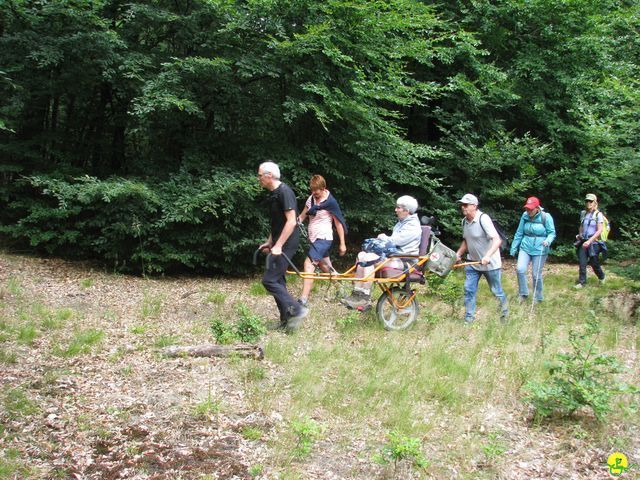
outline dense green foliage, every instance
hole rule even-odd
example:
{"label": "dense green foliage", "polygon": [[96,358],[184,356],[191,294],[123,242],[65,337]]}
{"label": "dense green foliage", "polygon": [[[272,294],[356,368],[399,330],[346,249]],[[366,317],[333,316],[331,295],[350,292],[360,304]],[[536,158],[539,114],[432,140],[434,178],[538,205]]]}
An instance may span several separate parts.
{"label": "dense green foliage", "polygon": [[454,243],[460,227],[455,199],[468,190],[478,194],[486,208],[513,229],[525,196],[538,195],[555,218],[561,239],[573,236],[584,192],[598,193],[619,238],[632,237],[638,230],[635,215],[628,205],[640,199],[640,160],[636,143],[640,135],[640,8],[636,2],[617,0],[456,1],[443,4],[413,0],[258,0],[246,3],[215,0],[72,0],[52,1],[6,0],[0,4],[0,196],[2,203],[0,233],[16,247],[83,258],[99,258],[119,269],[161,271],[182,268],[229,272],[247,268],[253,249],[267,234],[263,194],[255,182],[258,163],[271,158],[280,164],[285,179],[303,199],[311,173],[322,173],[347,214],[354,241],[389,223],[393,196],[405,193],[416,195],[426,212],[439,215],[446,240]]}

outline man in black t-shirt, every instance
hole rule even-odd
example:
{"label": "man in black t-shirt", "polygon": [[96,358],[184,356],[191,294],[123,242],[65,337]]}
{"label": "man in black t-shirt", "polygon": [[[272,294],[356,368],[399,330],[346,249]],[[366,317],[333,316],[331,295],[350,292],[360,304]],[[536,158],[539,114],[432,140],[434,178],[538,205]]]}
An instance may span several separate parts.
{"label": "man in black t-shirt", "polygon": [[262,282],[268,292],[273,295],[280,313],[280,327],[289,330],[294,330],[298,328],[303,318],[307,316],[309,312],[308,308],[301,305],[291,296],[286,287],[286,272],[288,264],[282,253],[291,259],[297,250],[299,239],[299,232],[297,228],[297,203],[295,195],[289,186],[280,181],[280,169],[274,162],[264,162],[258,168],[258,179],[262,187],[270,191],[270,214],[271,232],[266,242],[258,247],[265,253],[271,253],[271,259],[266,263],[268,267],[263,276]]}

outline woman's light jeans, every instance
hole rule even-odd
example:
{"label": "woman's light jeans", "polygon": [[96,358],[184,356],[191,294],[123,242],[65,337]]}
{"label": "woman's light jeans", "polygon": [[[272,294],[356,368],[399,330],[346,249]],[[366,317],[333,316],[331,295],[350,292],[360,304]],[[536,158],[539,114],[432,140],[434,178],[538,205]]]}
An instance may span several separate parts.
{"label": "woman's light jeans", "polygon": [[527,270],[530,262],[532,265],[532,281],[534,288],[534,300],[538,302],[543,300],[543,284],[542,271],[548,255],[530,255],[522,250],[520,250],[518,254],[517,263],[517,273],[519,292],[520,298],[525,298],[529,296],[529,290],[527,282]]}

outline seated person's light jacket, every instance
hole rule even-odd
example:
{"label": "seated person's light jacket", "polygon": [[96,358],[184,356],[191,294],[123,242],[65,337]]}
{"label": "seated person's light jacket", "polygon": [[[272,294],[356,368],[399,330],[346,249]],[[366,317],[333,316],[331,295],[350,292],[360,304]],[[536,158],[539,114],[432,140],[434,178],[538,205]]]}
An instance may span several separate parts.
{"label": "seated person's light jacket", "polygon": [[[511,255],[516,255],[519,249],[521,249],[528,254],[532,256],[545,255],[548,253],[549,247],[556,237],[556,233],[553,218],[549,213],[544,213],[544,224],[543,221],[543,214],[542,209],[531,219],[527,212],[523,212],[516,232],[510,250]],[[546,240],[547,246],[542,245]]]}
{"label": "seated person's light jacket", "polygon": [[398,248],[399,252],[409,255],[418,255],[422,233],[422,229],[417,214],[414,213],[408,216],[403,220],[398,221],[394,227],[391,236],[384,235],[383,233],[377,237],[389,240]]}

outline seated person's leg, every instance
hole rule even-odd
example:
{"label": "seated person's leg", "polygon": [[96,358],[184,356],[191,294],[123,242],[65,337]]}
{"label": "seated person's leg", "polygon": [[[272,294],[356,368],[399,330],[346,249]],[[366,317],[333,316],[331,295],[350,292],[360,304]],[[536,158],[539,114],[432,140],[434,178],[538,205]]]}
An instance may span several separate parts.
{"label": "seated person's leg", "polygon": [[[370,298],[372,282],[354,282],[354,287],[351,295],[343,299],[342,303],[351,308],[365,308],[369,306],[371,302],[371,298]],[[359,262],[368,263],[379,259],[380,257],[373,253],[359,252],[357,262],[359,263],[356,269],[355,278],[366,278],[372,275],[375,268],[375,264],[364,267]]]}

